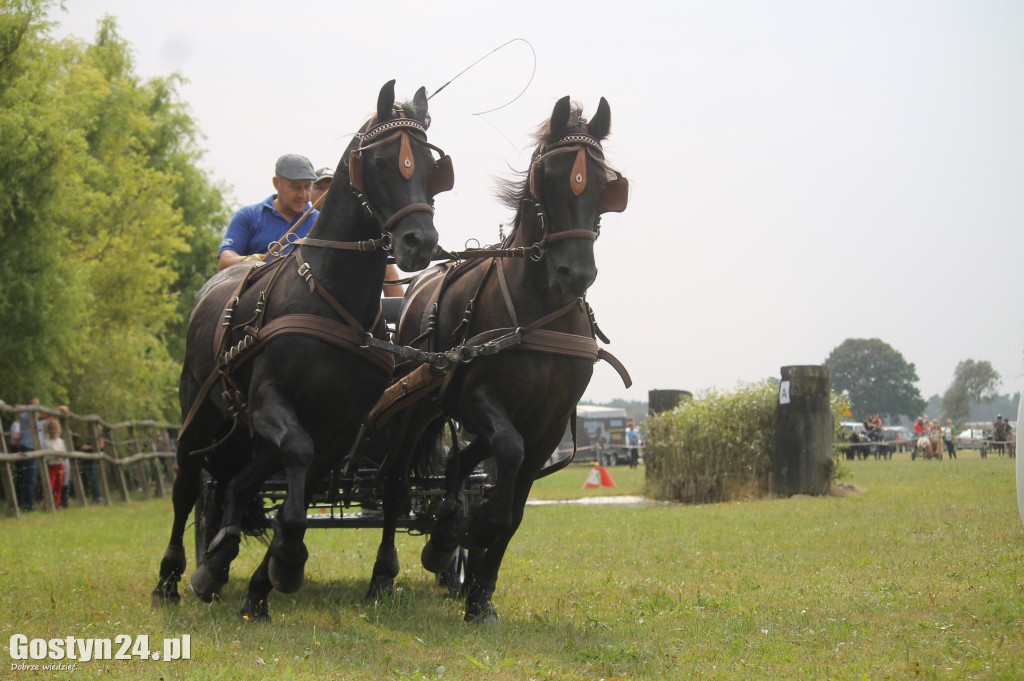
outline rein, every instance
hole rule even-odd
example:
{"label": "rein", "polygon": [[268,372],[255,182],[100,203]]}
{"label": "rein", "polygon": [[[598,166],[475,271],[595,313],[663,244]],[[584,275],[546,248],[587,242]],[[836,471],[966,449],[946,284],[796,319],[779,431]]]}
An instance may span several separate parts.
{"label": "rein", "polygon": [[[311,206],[289,231],[268,250],[267,258],[289,246],[299,246],[271,265],[258,264],[248,270],[226,304],[214,338],[215,367],[202,385],[179,431],[179,439],[195,417],[200,406],[217,383],[222,382],[224,389],[221,396],[234,421],[233,433],[239,419],[247,419],[248,408],[243,394],[233,376],[235,370],[257,354],[270,341],[282,335],[299,335],[316,339],[357,354],[390,376],[394,370],[394,350],[371,346],[369,340],[377,341],[372,332],[382,317],[382,308],[368,330],[314,277],[311,267],[302,257],[301,246],[362,252],[393,251],[393,237],[389,230],[406,216],[419,212],[434,214],[433,205],[424,203],[410,203],[383,220],[364,193],[362,171],[362,152],[395,141],[400,141],[399,170],[404,179],[411,179],[415,171],[415,163],[410,144],[410,139],[443,155],[429,176],[429,187],[433,195],[452,188],[454,177],[450,158],[441,149],[409,131],[426,134],[426,126],[415,119],[406,118],[399,108],[400,117],[371,127],[359,136],[359,146],[351,152],[349,160],[349,181],[357,200],[382,229],[380,238],[357,241],[339,241],[311,238],[291,239],[294,230],[316,206]],[[318,295],[340,317],[340,321],[312,314],[286,314],[263,325],[263,317],[274,283],[293,255],[297,275],[305,281],[311,294]],[[234,324],[233,315],[241,295],[264,268],[274,270],[265,287],[258,294],[254,317],[243,324]],[[245,332],[242,339],[234,345],[230,344],[230,334],[240,328]],[[192,453],[205,454],[218,444]]]}

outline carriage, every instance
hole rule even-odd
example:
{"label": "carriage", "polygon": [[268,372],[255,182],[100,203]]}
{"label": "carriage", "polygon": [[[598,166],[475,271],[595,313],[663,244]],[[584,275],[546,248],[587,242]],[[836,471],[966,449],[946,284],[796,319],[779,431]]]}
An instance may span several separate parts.
{"label": "carriage", "polygon": [[[498,616],[491,600],[504,552],[518,527],[532,481],[567,465],[571,457],[547,465],[599,360],[609,361],[630,384],[625,368],[596,342],[607,342],[584,295],[598,273],[593,255],[602,213],[626,209],[627,181],[605,162],[601,142],[610,129],[610,111],[604,98],[589,123],[566,96],[557,102],[524,176],[504,186],[505,204],[517,211],[513,230],[500,244],[453,254],[439,248],[433,224],[433,196],[452,187],[451,159],[427,140],[427,98],[422,87],[411,102],[395,104],[393,80],[381,89],[375,116],[365,123],[340,161],[334,178],[350,188],[329,192],[318,222],[288,255],[263,266],[234,266],[211,279],[196,296],[179,392],[183,414],[170,541],[162,559],[152,604],[176,603],[187,560],[183,540],[187,520],[195,506],[197,566],[188,581],[193,593],[206,602],[218,597],[244,534],[272,533],[264,559],[251,578],[240,614],[244,621],[269,621],[268,593],[292,593],[302,586],[308,553],[302,538],[310,527],[379,527],[383,531],[366,596],[372,600],[392,591],[399,567],[394,533],[402,531],[428,535],[420,562],[466,601],[464,619],[469,622],[495,622]],[[405,271],[423,270],[412,282],[388,326],[380,299],[384,268],[390,257]],[[458,423],[476,437],[460,442]]]}

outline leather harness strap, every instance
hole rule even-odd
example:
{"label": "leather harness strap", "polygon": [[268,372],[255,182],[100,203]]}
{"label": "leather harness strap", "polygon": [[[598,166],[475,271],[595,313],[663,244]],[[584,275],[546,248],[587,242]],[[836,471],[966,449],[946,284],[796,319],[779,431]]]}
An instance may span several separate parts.
{"label": "leather harness strap", "polygon": [[[179,431],[179,439],[192,422],[209,393],[219,381],[224,381],[226,388],[233,388],[232,372],[254,356],[270,341],[283,335],[300,335],[329,343],[359,356],[389,376],[394,372],[394,358],[391,353],[366,346],[367,330],[313,277],[310,267],[301,257],[297,249],[281,260],[282,265],[265,265],[252,267],[241,280],[225,306],[223,318],[214,335],[214,350],[216,365],[201,386]],[[262,325],[263,308],[278,275],[292,257],[298,263],[297,274],[305,280],[311,293],[316,293],[338,314],[342,321],[308,314],[293,314],[282,316]],[[234,308],[256,270],[277,267],[266,287],[260,292],[256,315],[250,324],[244,325],[245,337],[236,345],[229,349]],[[378,311],[373,327],[379,322],[383,311]]]}

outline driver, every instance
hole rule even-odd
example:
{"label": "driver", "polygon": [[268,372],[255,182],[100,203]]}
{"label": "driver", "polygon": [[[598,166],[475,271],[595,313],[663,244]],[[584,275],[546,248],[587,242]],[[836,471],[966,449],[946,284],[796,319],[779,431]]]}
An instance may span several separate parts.
{"label": "driver", "polygon": [[[282,238],[310,207],[312,183],[316,178],[311,162],[304,156],[296,154],[285,154],[277,160],[272,184],[277,192],[260,203],[244,206],[236,213],[230,222],[218,252],[219,270],[246,260],[262,259],[246,257],[266,253],[272,244]],[[295,239],[306,237],[320,213],[314,209],[293,231]]]}

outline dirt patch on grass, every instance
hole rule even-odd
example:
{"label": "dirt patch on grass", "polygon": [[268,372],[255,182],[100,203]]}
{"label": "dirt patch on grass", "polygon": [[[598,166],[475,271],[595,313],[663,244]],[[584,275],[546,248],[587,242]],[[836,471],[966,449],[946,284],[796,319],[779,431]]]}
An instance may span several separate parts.
{"label": "dirt patch on grass", "polygon": [[860,496],[867,492],[866,488],[859,487],[850,483],[840,482],[832,484],[830,495],[843,497],[850,496]]}

